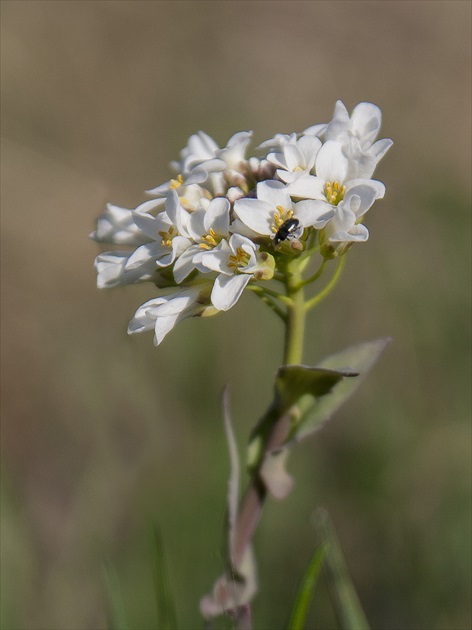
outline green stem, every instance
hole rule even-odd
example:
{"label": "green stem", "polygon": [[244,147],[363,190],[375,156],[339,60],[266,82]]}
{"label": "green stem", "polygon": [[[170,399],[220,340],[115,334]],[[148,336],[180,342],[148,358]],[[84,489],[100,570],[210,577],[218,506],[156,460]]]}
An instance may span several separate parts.
{"label": "green stem", "polygon": [[262,295],[266,295],[274,298],[285,304],[290,304],[290,300],[287,296],[280,293],[267,287],[263,287],[259,285],[252,284],[248,284],[246,288],[258,294]]}
{"label": "green stem", "polygon": [[303,354],[305,323],[305,306],[303,285],[299,262],[296,258],[288,263],[286,269],[286,290],[287,296],[290,300],[287,311],[283,364],[286,365],[301,363]]}
{"label": "green stem", "polygon": [[277,316],[285,322],[286,320],[286,314],[284,310],[280,306],[280,305],[275,302],[275,298],[272,298],[261,291],[253,291],[257,297],[263,301],[269,308],[274,311]]}
{"label": "green stem", "polygon": [[305,286],[317,280],[322,274],[327,263],[327,259],[323,259],[323,260],[320,266],[316,272],[310,277],[302,282],[303,286]]}
{"label": "green stem", "polygon": [[337,266],[328,284],[317,294],[310,299],[305,303],[305,311],[309,310],[320,303],[332,290],[335,286],[339,279],[344,265],[344,256],[340,256],[337,262]]}

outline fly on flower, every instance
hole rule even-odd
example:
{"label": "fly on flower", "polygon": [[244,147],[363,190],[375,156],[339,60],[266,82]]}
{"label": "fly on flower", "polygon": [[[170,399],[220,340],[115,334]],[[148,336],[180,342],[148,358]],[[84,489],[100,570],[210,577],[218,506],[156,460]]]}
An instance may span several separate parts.
{"label": "fly on flower", "polygon": [[[129,326],[130,333],[154,329],[156,346],[178,322],[187,317],[208,316],[232,308],[246,290],[252,291],[284,319],[289,304],[287,267],[303,255],[303,270],[314,259],[322,262],[344,256],[353,244],[367,241],[369,233],[364,221],[366,212],[385,194],[384,184],[371,178],[376,166],[393,142],[388,139],[376,140],[381,121],[381,109],[370,103],[358,103],[351,116],[339,100],[330,123],[312,125],[300,133],[278,134],[258,146],[259,157],[246,155],[252,132],[242,131],[234,134],[223,148],[202,131],[191,136],[177,161],[170,162],[175,173],[165,182],[146,191],[153,197],[131,210],[108,204],[90,237],[101,243],[108,242],[120,248],[99,254],[96,260],[97,286],[103,288],[146,282],[157,291],[137,311]],[[303,285],[309,284],[321,275],[314,273]],[[303,244],[298,239],[304,234]]]}
{"label": "fly on flower", "polygon": [[289,238],[294,238],[296,235],[301,233],[302,228],[301,228],[299,220],[295,218],[290,218],[285,221],[280,227],[277,231],[274,237],[274,244],[277,245],[281,242]]}

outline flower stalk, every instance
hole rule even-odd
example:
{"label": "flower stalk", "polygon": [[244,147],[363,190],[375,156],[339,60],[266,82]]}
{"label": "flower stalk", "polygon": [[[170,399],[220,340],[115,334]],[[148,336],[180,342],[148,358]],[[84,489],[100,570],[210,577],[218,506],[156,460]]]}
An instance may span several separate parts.
{"label": "flower stalk", "polygon": [[[232,610],[238,628],[251,628],[249,603],[256,590],[251,544],[268,493],[282,499],[291,488],[291,478],[282,470],[289,447],[311,431],[303,414],[345,377],[359,375],[356,371],[330,364],[312,368],[302,366],[307,312],[316,306],[337,286],[347,253],[353,244],[367,241],[369,233],[363,219],[376,200],[384,197],[385,185],[372,178],[376,166],[393,142],[388,139],[376,140],[381,121],[381,109],[370,103],[359,103],[350,116],[343,103],[337,101],[331,122],[312,126],[299,133],[278,134],[258,146],[259,156],[245,157],[253,132],[243,131],[234,134],[222,149],[202,130],[191,136],[178,161],[171,163],[175,175],[166,182],[145,192],[153,197],[132,210],[108,204],[90,237],[99,242],[121,247],[98,255],[95,262],[99,289],[148,282],[158,290],[157,294],[138,308],[128,326],[129,335],[153,330],[156,347],[185,318],[212,316],[233,308],[247,288],[266,304],[284,323],[283,361],[277,375],[273,401],[252,432],[248,450],[249,485],[238,508],[237,492],[232,491],[228,563],[228,571],[216,582],[212,595],[202,599],[201,612],[208,619]],[[307,299],[305,292],[321,278],[333,258],[337,264],[325,287]],[[356,353],[360,367],[370,366],[368,353],[377,356],[377,346]],[[332,409],[352,388],[344,387],[340,396],[330,398]],[[328,406],[322,405],[317,417],[326,419]],[[319,264],[309,274],[308,267],[315,257]],[[228,435],[230,422],[226,413],[225,424]],[[340,365],[352,365],[345,359]]]}
{"label": "flower stalk", "polygon": [[285,336],[283,362],[284,365],[298,364],[302,362],[304,340],[305,324],[305,308],[303,283],[298,259],[295,258],[288,262],[286,270],[286,291],[287,297],[291,300],[288,306],[285,330]]}

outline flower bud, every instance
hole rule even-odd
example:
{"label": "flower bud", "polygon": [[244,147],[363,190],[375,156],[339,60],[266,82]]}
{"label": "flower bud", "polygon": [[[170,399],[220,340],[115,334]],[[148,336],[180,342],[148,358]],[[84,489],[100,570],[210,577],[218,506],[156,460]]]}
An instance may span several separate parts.
{"label": "flower bud", "polygon": [[253,273],[256,280],[269,280],[273,278],[275,270],[275,260],[273,256],[266,252],[258,252],[256,258],[256,267]]}

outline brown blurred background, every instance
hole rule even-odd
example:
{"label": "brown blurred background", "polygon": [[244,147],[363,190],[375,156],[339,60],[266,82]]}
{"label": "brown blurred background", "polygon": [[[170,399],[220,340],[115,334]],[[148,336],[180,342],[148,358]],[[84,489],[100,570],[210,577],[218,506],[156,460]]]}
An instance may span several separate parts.
{"label": "brown blurred background", "polygon": [[[387,335],[395,340],[356,397],[323,431],[293,454],[288,466],[298,483],[285,504],[269,503],[256,539],[261,588],[254,604],[254,628],[281,628],[292,602],[299,577],[315,544],[311,514],[321,504],[331,511],[358,592],[374,629],[470,629],[470,261],[470,2],[455,2],[244,2],[35,2],[2,0],[2,214],[3,239],[2,628],[91,629],[107,627],[103,564],[112,563],[119,577],[131,629],[156,627],[148,534],[149,519],[156,519],[161,527],[182,628],[201,628],[197,602],[221,570],[220,544],[228,466],[218,401],[222,384],[231,383],[232,410],[241,451],[253,423],[269,399],[273,374],[281,358],[281,328],[252,294],[221,317],[184,322],[155,350],[151,334],[127,338],[126,325],[137,307],[154,293],[148,286],[98,292],[92,262],[99,248],[86,238],[106,201],[132,208],[145,199],[143,191],[168,179],[168,166],[192,132],[203,128],[222,145],[235,131],[254,129],[256,144],[277,132],[297,131],[330,119],[337,98],[350,108],[363,99],[380,105],[384,116],[382,135],[396,141],[375,175],[387,184],[387,194],[367,219],[372,239],[353,249],[337,291],[310,318],[305,362],[311,363],[350,344]],[[309,628],[333,628],[335,622],[323,583],[316,593]]]}

